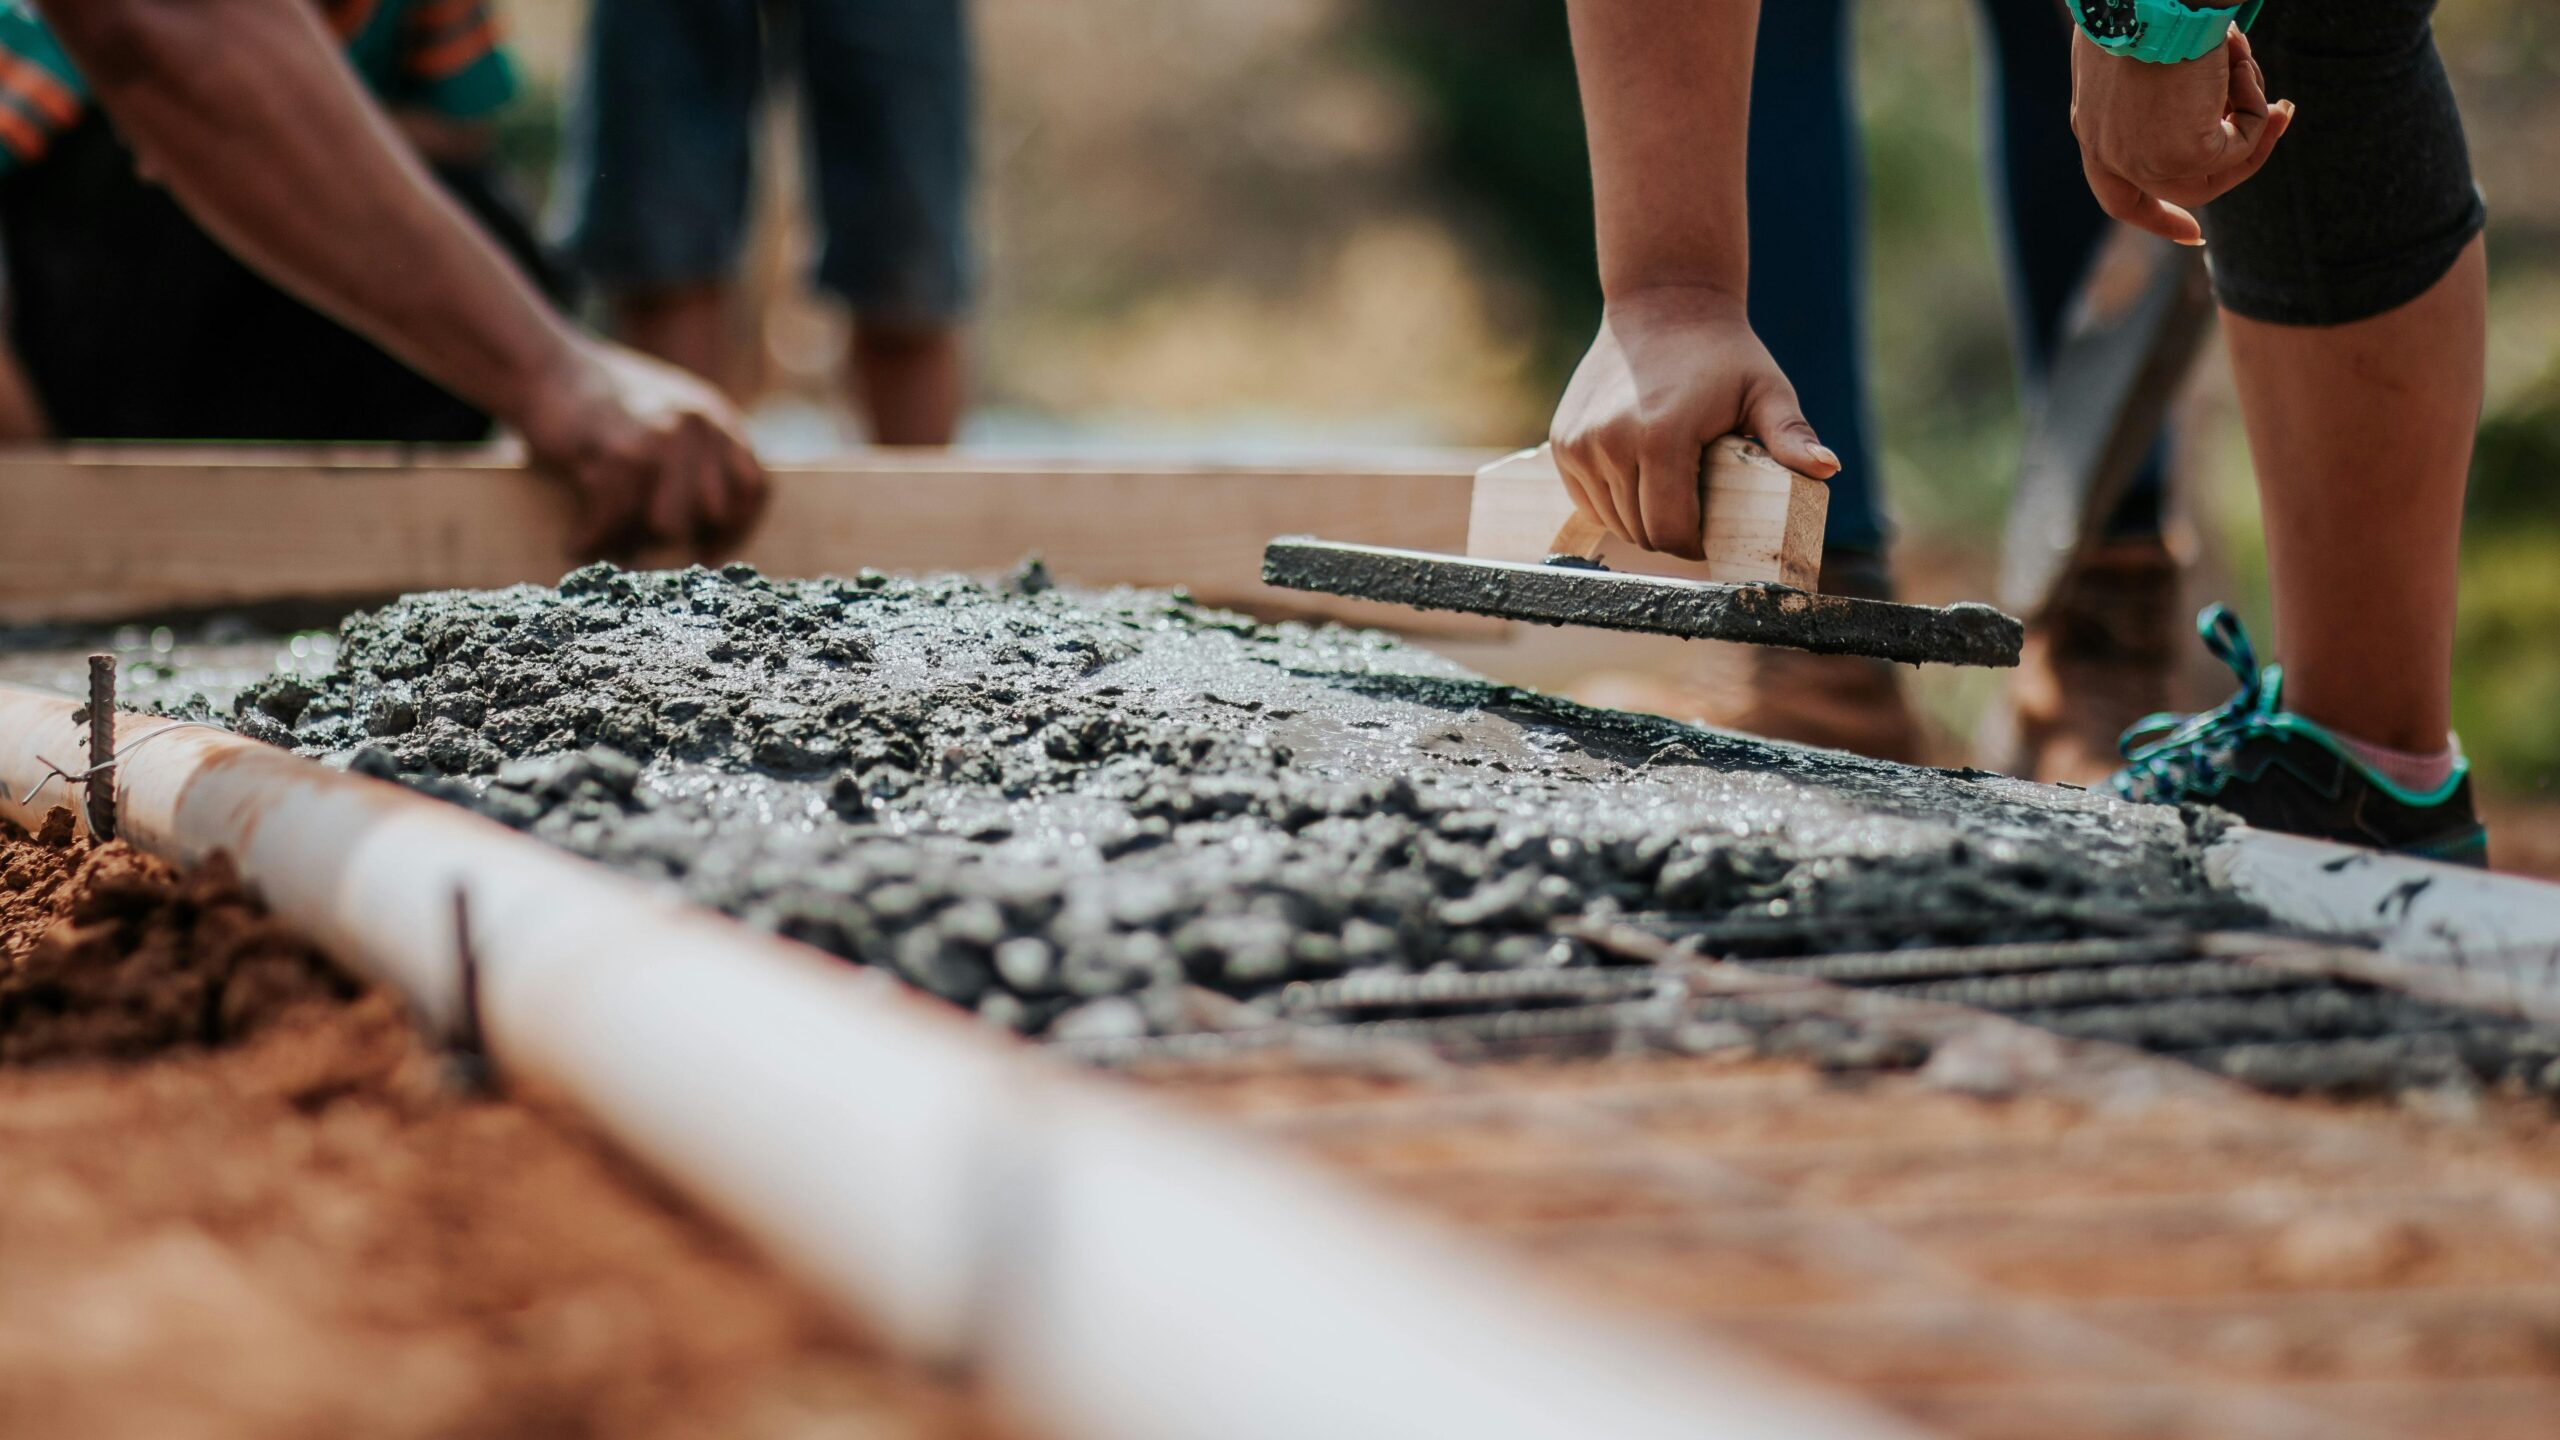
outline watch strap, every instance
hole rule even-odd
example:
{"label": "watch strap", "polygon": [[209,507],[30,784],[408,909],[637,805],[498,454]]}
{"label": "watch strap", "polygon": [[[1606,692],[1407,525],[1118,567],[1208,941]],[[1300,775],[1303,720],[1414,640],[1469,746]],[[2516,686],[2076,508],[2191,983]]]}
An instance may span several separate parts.
{"label": "watch strap", "polygon": [[2229,28],[2235,21],[2245,26],[2263,0],[2217,9],[2194,9],[2179,0],[2158,0],[2143,6],[2147,30],[2142,38],[2141,57],[2158,63],[2182,63],[2201,58],[2225,42]]}
{"label": "watch strap", "polygon": [[2266,0],[2245,0],[2223,8],[2196,9],[2178,0],[2070,0],[2074,18],[2093,43],[2113,54],[2155,63],[2182,63],[2203,57],[2223,43],[2229,26],[2235,22],[2247,31]]}

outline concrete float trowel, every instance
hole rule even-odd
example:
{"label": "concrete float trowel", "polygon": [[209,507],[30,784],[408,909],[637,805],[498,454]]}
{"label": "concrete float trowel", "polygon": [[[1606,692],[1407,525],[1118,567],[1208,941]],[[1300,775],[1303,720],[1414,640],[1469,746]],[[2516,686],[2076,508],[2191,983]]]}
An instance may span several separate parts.
{"label": "concrete float trowel", "polygon": [[1705,561],[1689,561],[1639,548],[1608,533],[1576,507],[1545,446],[1517,454],[1479,470],[1473,486],[1465,556],[1286,537],[1265,549],[1263,579],[1274,586],[1524,621],[1791,647],[1818,653],[1865,656],[1906,663],[2016,666],[2024,634],[2019,621],[1986,605],[1927,606],[1816,593],[1828,488],[1783,467],[1755,442],[1729,435],[1704,448],[1700,466]]}

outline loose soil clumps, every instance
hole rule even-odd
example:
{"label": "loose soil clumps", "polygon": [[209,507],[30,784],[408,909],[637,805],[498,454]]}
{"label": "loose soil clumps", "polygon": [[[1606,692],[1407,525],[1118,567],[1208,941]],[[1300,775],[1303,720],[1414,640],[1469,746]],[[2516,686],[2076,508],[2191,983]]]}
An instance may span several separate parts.
{"label": "loose soil clumps", "polygon": [[2194,818],[1962,772],[1914,770],[1580,707],[1485,681],[1377,633],[1256,623],[1164,592],[1061,590],[1034,564],[1002,584],[876,576],[783,583],[742,566],[642,574],[594,565],[548,588],[412,596],[349,622],[331,674],[277,677],[242,694],[242,731],[446,797],[608,864],[663,878],[696,900],[870,964],[1024,1032],[1100,1039],[1178,1026],[1188,986],[1264,1001],[1293,979],[1434,968],[1513,969],[1593,963],[1588,946],[1553,933],[1558,918],[1641,917],[1668,929],[1739,922],[1773,935],[1779,953],[2087,933],[2200,913],[2246,919],[2202,877]]}
{"label": "loose soil clumps", "polygon": [[56,808],[33,838],[0,822],[0,1064],[67,1059],[133,1059],[184,1044],[216,1046],[247,1036],[299,1003],[343,1001],[353,989],[314,949],[268,918],[243,893],[226,856],[185,872],[123,844],[75,845],[72,812]]}
{"label": "loose soil clumps", "polygon": [[373,1440],[879,1436],[905,1440],[995,1433],[964,1399],[882,1354],[724,1233],[672,1199],[538,1093],[500,1098],[464,1088],[390,995],[362,989],[255,908],[219,864],[184,873],[119,845],[86,847],[60,811],[35,837],[0,826],[0,1075],[0,1433],[105,1440],[263,1440],[283,1436]]}

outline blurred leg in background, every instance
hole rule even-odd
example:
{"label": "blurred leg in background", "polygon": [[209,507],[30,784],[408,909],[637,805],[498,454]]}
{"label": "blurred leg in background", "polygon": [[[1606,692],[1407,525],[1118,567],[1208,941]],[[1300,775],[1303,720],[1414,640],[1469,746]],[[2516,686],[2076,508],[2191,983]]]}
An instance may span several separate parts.
{"label": "blurred leg in background", "polygon": [[[2182,622],[2178,570],[2164,536],[2166,440],[2162,440],[2130,487],[2099,543],[2060,586],[2050,610],[2032,625],[2020,667],[2009,678],[2004,705],[1987,727],[1983,764],[2040,780],[2094,785],[2118,766],[2118,736],[2140,717],[2168,708]],[[1995,80],[1985,91],[1985,142],[2012,323],[2012,344],[2030,406],[2044,386],[2082,284],[2102,262],[2117,230],[2089,193],[2069,121],[2071,24],[2054,0],[1981,0]]]}
{"label": "blurred leg in background", "polygon": [[718,382],[731,382],[730,305],[747,224],[754,119],[764,88],[763,18],[756,0],[595,0],[569,109],[559,191],[565,202],[560,228],[573,262],[602,293],[608,328],[628,344]]}
{"label": "blurred leg in background", "polygon": [[968,195],[972,171],[969,49],[961,0],[606,0],[598,0],[568,130],[565,231],[572,252],[605,292],[609,323],[626,342],[736,388],[737,278],[748,221],[754,133],[769,71],[796,77],[807,129],[808,174],[825,237],[817,282],[854,309],[855,333],[846,362],[848,398],[877,444],[947,445],[957,429],[965,390],[959,327],[969,299]]}
{"label": "blurred leg in background", "polygon": [[816,277],[821,287],[850,305],[856,321],[847,370],[852,403],[867,418],[875,444],[943,445],[955,436],[965,394],[961,328],[972,288],[969,205],[972,171],[972,74],[966,12],[961,0],[799,0],[799,60],[815,194],[826,238]]}

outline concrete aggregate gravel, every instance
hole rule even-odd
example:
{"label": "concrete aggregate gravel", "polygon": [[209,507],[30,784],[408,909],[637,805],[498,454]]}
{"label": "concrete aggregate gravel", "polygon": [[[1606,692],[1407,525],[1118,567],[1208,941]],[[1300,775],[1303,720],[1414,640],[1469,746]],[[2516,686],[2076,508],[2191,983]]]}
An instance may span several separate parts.
{"label": "concrete aggregate gravel", "polygon": [[662,878],[695,900],[903,977],[1012,1029],[1088,1042],[1185,1028],[1204,987],[1274,1014],[1290,981],[1431,970],[1526,970],[1599,964],[1590,948],[1549,929],[1566,916],[1771,927],[1780,953],[1859,947],[1880,931],[1920,931],[1972,941],[2063,938],[2148,913],[2233,912],[2198,865],[2213,819],[1961,772],[1910,769],[1590,709],[1485,681],[1380,633],[1254,622],[1165,592],[1060,590],[1034,562],[1003,582],[879,577],[775,582],[743,566],[645,574],[588,566],[552,588],[414,595],[346,623],[332,670],[274,676],[243,691],[234,723],[244,732],[439,795],[608,864]]}

